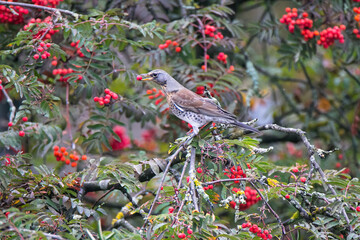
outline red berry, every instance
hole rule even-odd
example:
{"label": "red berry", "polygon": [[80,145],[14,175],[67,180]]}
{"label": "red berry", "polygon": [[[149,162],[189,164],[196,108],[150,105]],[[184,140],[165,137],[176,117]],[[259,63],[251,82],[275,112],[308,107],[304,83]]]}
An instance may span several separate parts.
{"label": "red berry", "polygon": [[42,59],[46,59],[47,57],[47,55],[45,53],[41,55],[41,57]]}
{"label": "red berry", "polygon": [[13,126],[13,122],[9,122],[8,124],[8,128],[9,127]]}
{"label": "red berry", "polygon": [[213,185],[209,185],[208,187],[209,189],[213,189]]}
{"label": "red berry", "polygon": [[186,234],[184,233],[179,233],[178,236],[178,238],[182,239],[186,237]]}
{"label": "red berry", "polygon": [[173,46],[177,46],[179,44],[175,41],[173,41],[172,44]]}
{"label": "red berry", "polygon": [[28,121],[28,117],[24,117],[23,116],[22,121],[27,122]]}
{"label": "red berry", "polygon": [[299,172],[298,168],[296,167],[295,167],[291,170],[295,173]]}
{"label": "red berry", "polygon": [[287,194],[285,197],[286,199],[290,199],[290,195]]}
{"label": "red berry", "polygon": [[60,150],[62,152],[66,152],[66,148],[65,147],[61,147]]}
{"label": "red berry", "polygon": [[98,102],[99,101],[99,97],[94,97],[93,100],[94,102]]}
{"label": "red berry", "polygon": [[55,66],[59,63],[58,62],[54,60],[54,61],[51,62],[51,65]]}
{"label": "red berry", "polygon": [[301,182],[305,183],[306,182],[306,178],[305,177],[301,177],[300,180]]}
{"label": "red berry", "polygon": [[171,206],[168,210],[169,214],[174,212],[174,208],[172,207]]}
{"label": "red berry", "polygon": [[105,94],[109,94],[110,92],[110,90],[108,88],[104,90],[104,92]]}
{"label": "red berry", "polygon": [[203,170],[201,168],[197,168],[197,172],[200,174],[201,174]]}
{"label": "red berry", "polygon": [[49,48],[51,47],[51,43],[46,43],[46,47]]}
{"label": "red berry", "polygon": [[39,55],[37,54],[36,54],[32,57],[36,60],[39,59]]}
{"label": "red berry", "polygon": [[76,167],[77,166],[77,162],[72,162],[71,165],[72,167]]}
{"label": "red berry", "polygon": [[142,80],[142,76],[140,75],[139,75],[135,78],[139,81]]}
{"label": "red berry", "polygon": [[19,131],[19,135],[20,137],[24,137],[25,136],[25,132],[23,131]]}
{"label": "red berry", "polygon": [[56,151],[60,150],[59,149],[59,146],[54,146],[53,150]]}
{"label": "red berry", "polygon": [[70,159],[67,159],[65,162],[65,164],[69,165],[70,163]]}
{"label": "red berry", "polygon": [[103,102],[105,103],[103,104],[109,104],[110,102],[111,101],[107,98],[105,98]]}
{"label": "red berry", "polygon": [[40,42],[40,46],[43,47],[45,46],[45,43],[44,42]]}
{"label": "red berry", "polygon": [[45,50],[41,47],[39,47],[36,49],[40,52],[43,52]]}
{"label": "red berry", "polygon": [[360,206],[357,206],[356,209],[357,212],[360,212]]}
{"label": "red berry", "polygon": [[182,51],[181,50],[181,47],[176,47],[175,51],[178,52]]}
{"label": "red berry", "polygon": [[188,234],[192,234],[194,232],[190,229],[188,229],[187,232]]}
{"label": "red berry", "polygon": [[81,159],[83,160],[87,160],[87,156],[86,155],[82,155]]}
{"label": "red berry", "polygon": [[208,61],[210,58],[210,57],[207,53],[205,57]]}

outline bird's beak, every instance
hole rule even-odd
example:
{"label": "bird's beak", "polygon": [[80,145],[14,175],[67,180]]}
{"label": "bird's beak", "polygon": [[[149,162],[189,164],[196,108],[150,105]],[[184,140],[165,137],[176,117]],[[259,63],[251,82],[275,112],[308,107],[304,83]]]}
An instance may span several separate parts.
{"label": "bird's beak", "polygon": [[142,77],[144,77],[140,80],[145,81],[149,81],[153,80],[153,76],[152,78],[149,74],[141,74]]}

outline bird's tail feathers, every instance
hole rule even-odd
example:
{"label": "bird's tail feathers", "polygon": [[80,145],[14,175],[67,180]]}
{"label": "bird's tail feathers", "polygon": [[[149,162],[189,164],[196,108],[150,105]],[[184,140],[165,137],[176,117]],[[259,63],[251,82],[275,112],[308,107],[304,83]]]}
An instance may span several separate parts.
{"label": "bird's tail feathers", "polygon": [[236,120],[232,123],[235,125],[244,129],[257,133],[259,133],[259,130],[250,126],[239,121]]}

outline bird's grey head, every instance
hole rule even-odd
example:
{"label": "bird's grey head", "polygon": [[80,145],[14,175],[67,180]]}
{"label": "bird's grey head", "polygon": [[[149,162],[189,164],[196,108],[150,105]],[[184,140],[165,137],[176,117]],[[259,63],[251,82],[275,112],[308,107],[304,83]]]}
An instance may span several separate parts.
{"label": "bird's grey head", "polygon": [[157,69],[150,72],[145,75],[145,78],[141,79],[144,81],[149,81],[147,80],[153,81],[160,85],[161,86],[166,86],[167,84],[172,78],[168,73],[163,70],[159,69]]}

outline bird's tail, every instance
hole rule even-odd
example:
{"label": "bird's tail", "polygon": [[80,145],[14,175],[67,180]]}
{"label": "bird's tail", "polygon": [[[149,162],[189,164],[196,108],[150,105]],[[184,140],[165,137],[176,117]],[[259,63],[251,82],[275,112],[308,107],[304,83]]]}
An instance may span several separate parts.
{"label": "bird's tail", "polygon": [[239,121],[236,120],[232,122],[232,124],[247,130],[257,133],[259,133],[259,130],[250,126]]}

